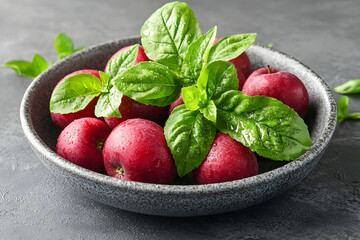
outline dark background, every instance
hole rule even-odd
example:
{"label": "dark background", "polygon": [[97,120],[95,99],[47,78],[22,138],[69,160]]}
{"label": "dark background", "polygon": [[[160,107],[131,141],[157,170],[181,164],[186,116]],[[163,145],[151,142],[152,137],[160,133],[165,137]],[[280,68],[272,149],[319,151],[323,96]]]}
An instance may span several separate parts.
{"label": "dark background", "polygon": [[[79,195],[68,186],[60,183],[40,162],[32,151],[23,133],[19,118],[20,101],[31,80],[18,76],[10,69],[0,67],[0,239],[216,239],[360,239],[360,121],[347,121],[339,124],[328,149],[317,166],[304,181],[285,193],[261,204],[239,211],[212,216],[189,218],[172,218],[148,216],[128,212],[97,203]],[[218,25],[218,36],[225,36],[239,33],[254,32],[258,33],[257,43],[265,45],[272,42],[274,47],[293,56],[307,65],[324,78],[332,89],[347,80],[360,78],[360,0],[304,1],[287,0],[275,1],[217,1],[193,0],[188,2],[194,12],[204,33],[214,25]],[[168,1],[129,1],[65,0],[57,1],[35,0],[0,0],[0,64],[15,59],[31,60],[35,53],[41,54],[49,62],[57,59],[53,45],[58,32],[64,32],[74,40],[75,47],[89,46],[113,39],[139,36],[142,24],[153,12]],[[359,111],[360,96],[351,96],[350,101],[350,112]],[[334,94],[336,101],[342,96]]]}

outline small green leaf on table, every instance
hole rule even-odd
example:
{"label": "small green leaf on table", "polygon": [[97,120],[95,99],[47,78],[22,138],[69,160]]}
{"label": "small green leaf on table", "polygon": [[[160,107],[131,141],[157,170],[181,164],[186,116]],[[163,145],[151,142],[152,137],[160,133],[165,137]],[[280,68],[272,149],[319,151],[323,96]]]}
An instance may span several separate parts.
{"label": "small green leaf on table", "polygon": [[355,80],[350,80],[347,82],[334,88],[334,91],[341,94],[355,94],[360,93],[360,79],[353,79]]}

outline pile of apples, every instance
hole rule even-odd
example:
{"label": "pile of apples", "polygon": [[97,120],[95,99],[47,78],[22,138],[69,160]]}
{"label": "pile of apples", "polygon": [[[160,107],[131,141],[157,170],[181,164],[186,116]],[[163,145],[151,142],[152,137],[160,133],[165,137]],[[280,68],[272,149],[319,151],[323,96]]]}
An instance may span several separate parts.
{"label": "pile of apples", "polygon": [[[124,95],[119,110],[123,118],[96,118],[94,113],[97,97],[85,108],[79,112],[66,114],[51,113],[51,117],[55,125],[62,130],[57,142],[57,153],[62,157],[80,166],[93,171],[125,180],[150,183],[169,184],[178,176],[174,160],[165,139],[163,126],[174,107],[184,104],[182,96],[168,107],[160,107],[142,104]],[[234,64],[239,82],[239,90],[250,96],[261,95],[278,99],[292,108],[303,118],[306,114],[309,101],[307,90],[301,80],[289,72],[279,71],[268,66],[252,72],[251,63],[245,52],[229,62]],[[193,173],[196,184],[203,184],[216,183],[235,180],[253,176],[258,174],[258,166],[256,155],[249,149],[226,134],[218,132],[207,156],[203,163]],[[92,74],[101,81],[98,70],[85,69],[69,74],[60,81],[55,88],[65,79],[71,76],[82,73]],[[140,46],[136,64],[143,61],[151,61],[144,52],[144,48]],[[131,46],[119,50],[113,57]],[[107,73],[109,61],[103,72]],[[220,39],[216,39],[215,43]]]}

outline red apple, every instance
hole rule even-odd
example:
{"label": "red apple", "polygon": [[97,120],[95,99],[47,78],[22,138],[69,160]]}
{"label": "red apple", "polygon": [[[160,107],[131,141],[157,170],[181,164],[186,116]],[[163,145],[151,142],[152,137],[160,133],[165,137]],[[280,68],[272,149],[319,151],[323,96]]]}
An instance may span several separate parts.
{"label": "red apple", "polygon": [[218,132],[210,150],[205,160],[198,168],[193,171],[195,181],[199,184],[204,184],[217,183],[241,179],[253,176],[258,174],[258,163],[255,154],[250,149],[233,139],[229,135],[219,132]]}
{"label": "red apple", "polygon": [[[244,51],[242,54],[235,58],[227,62],[234,64],[235,67],[237,71],[237,75],[239,82],[239,89],[240,91],[244,83],[247,78],[251,73],[251,69],[252,70],[250,61],[246,53]],[[216,38],[214,42],[214,44],[215,44],[222,39],[220,38]]]}
{"label": "red apple", "polygon": [[300,79],[293,74],[285,71],[278,71],[277,69],[269,68],[262,68],[253,72],[246,81],[242,89],[243,92],[249,96],[261,95],[275,98],[281,101],[285,104],[292,108],[297,112],[299,116],[304,117],[307,111],[309,100],[309,96],[305,86]]}
{"label": "red apple", "polygon": [[176,177],[177,173],[174,161],[165,139],[163,128],[151,121],[143,119],[129,119],[116,127],[110,134],[105,143],[103,151],[104,161],[105,167],[108,175],[124,180],[151,183],[168,184]]}
{"label": "red apple", "polygon": [[102,149],[104,143],[111,131],[111,129],[101,120],[94,118],[82,118],[73,121],[62,131],[58,138],[56,147],[58,155],[77,165],[99,173],[106,173],[103,161]]}
{"label": "red apple", "polygon": [[[95,107],[98,98],[94,98],[85,109],[82,110],[74,113],[65,114],[55,113],[51,113],[51,117],[53,122],[59,129],[63,129],[73,121],[80,118],[87,117],[94,117],[95,119]],[[99,70],[85,69],[83,70],[76,71],[66,76],[58,82],[53,91],[54,92],[61,82],[63,82],[65,79],[78,74],[84,73],[91,74],[98,78],[100,82]]]}

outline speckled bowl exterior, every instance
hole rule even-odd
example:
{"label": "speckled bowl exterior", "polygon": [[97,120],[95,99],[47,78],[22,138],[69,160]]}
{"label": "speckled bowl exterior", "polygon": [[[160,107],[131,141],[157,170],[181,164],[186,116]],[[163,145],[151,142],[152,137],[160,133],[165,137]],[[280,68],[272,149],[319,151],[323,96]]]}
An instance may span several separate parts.
{"label": "speckled bowl exterior", "polygon": [[205,185],[162,185],[125,181],[93,172],[78,166],[62,158],[56,154],[56,139],[59,133],[52,123],[49,111],[49,100],[53,89],[59,80],[73,71],[87,68],[103,70],[107,61],[116,51],[125,46],[141,42],[139,37],[106,42],[86,49],[70,56],[52,66],[33,81],[24,95],[20,110],[21,124],[33,150],[49,170],[62,181],[69,184],[79,192],[97,201],[125,210],[152,215],[167,216],[195,216],[221,213],[241,209],[261,202],[271,198],[289,189],[298,183],[309,174],[325,151],[335,129],[336,123],[336,104],[329,88],[325,81],[309,68],[290,56],[275,50],[260,46],[254,45],[246,51],[252,63],[253,70],[269,65],[280,70],[288,71],[298,76],[304,83],[309,93],[310,98],[309,109],[305,120],[308,125],[313,145],[308,151],[296,160],[262,173],[256,176],[236,181]]}

